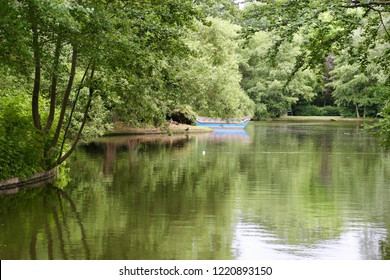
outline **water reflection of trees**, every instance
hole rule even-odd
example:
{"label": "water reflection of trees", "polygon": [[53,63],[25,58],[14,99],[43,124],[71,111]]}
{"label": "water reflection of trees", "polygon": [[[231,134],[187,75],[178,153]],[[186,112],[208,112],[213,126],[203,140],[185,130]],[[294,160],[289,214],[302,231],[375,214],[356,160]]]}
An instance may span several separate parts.
{"label": "water reflection of trees", "polygon": [[[289,248],[313,248],[327,241],[340,239],[348,228],[349,216],[356,212],[365,214],[361,221],[373,221],[377,224],[384,224],[389,228],[390,223],[383,220],[390,210],[384,205],[390,196],[387,186],[389,162],[370,139],[365,137],[345,137],[343,129],[336,129],[328,134],[325,129],[297,128],[285,127],[283,132],[276,126],[258,127],[256,133],[249,127],[250,141],[230,140],[223,141],[204,136],[181,136],[162,138],[154,136],[142,137],[112,138],[106,142],[96,143],[78,150],[70,161],[71,168],[70,183],[65,192],[74,202],[74,206],[62,195],[60,204],[57,191],[46,197],[45,208],[39,211],[50,213],[40,219],[41,225],[29,235],[34,237],[20,243],[31,247],[31,257],[42,258],[42,241],[44,236],[47,258],[141,259],[228,259],[236,257],[232,246],[236,241],[236,227],[240,224],[256,225],[250,230],[258,228],[264,234],[272,237],[268,242],[277,242]],[[359,235],[362,254],[372,255],[369,245],[378,241],[374,229],[366,234]],[[376,250],[380,250],[383,258],[388,258],[389,238],[381,237]],[[89,247],[76,239],[84,235]],[[78,223],[76,212],[82,220],[83,231]],[[69,242],[79,251],[79,255],[69,246]]]}
{"label": "water reflection of trees", "polygon": [[[311,246],[318,244],[325,240],[337,239],[348,227],[346,223],[354,212],[361,212],[364,204],[364,221],[376,220],[390,214],[382,204],[390,194],[385,181],[389,177],[385,170],[390,167],[386,158],[375,141],[367,136],[360,135],[354,128],[331,126],[314,126],[294,124],[285,124],[280,126],[276,125],[264,126],[261,133],[254,134],[254,143],[251,158],[252,165],[248,165],[249,191],[243,200],[248,210],[244,216],[245,221],[249,223],[254,222],[266,229],[287,244]],[[367,236],[362,235],[361,244],[367,243]],[[269,185],[274,186],[270,190]]]}
{"label": "water reflection of trees", "polygon": [[[220,196],[232,189],[237,182],[231,182],[226,178],[225,171],[233,173],[238,163],[226,160],[227,155],[215,153],[202,145],[207,142],[198,143],[197,138],[184,135],[161,140],[160,137],[147,137],[145,142],[139,136],[135,139],[115,139],[116,148],[107,148],[105,143],[94,144],[94,148],[98,149],[103,153],[112,152],[114,155],[91,158],[96,152],[90,147],[77,151],[72,169],[84,168],[85,177],[81,177],[75,172],[70,180],[76,185],[74,190],[82,193],[79,202],[83,205],[88,202],[88,207],[81,206],[85,219],[89,221],[94,220],[96,225],[92,238],[95,242],[93,255],[97,258],[110,259],[122,258],[131,259],[211,259],[232,259],[230,247],[232,240],[232,233],[230,226],[235,223],[230,212],[233,200],[221,201]],[[111,163],[112,173],[107,177],[102,166],[107,166],[105,160],[115,158]],[[206,149],[210,156],[202,155],[202,149]],[[94,182],[92,186],[85,178],[90,178]],[[225,169],[223,172],[215,172],[219,169]],[[111,244],[103,247],[99,244]],[[224,212],[221,219],[217,217]],[[223,150],[223,143],[219,148]],[[93,213],[87,210],[94,209]],[[195,154],[195,158],[190,157]]]}
{"label": "water reflection of trees", "polygon": [[388,233],[388,235],[387,240],[381,240],[379,246],[380,246],[380,250],[381,254],[383,260],[390,260],[390,233]]}
{"label": "water reflection of trees", "polygon": [[[110,185],[120,197],[122,204],[131,201],[142,218],[160,211],[162,215],[167,215],[171,221],[178,222],[176,226],[160,219],[158,223],[163,223],[161,231],[166,233],[156,234],[163,240],[179,231],[178,226],[183,220],[195,222],[204,221],[203,215],[225,217],[230,224],[219,224],[215,231],[221,240],[222,232],[233,232],[228,228],[236,223],[236,217],[231,215],[235,209],[240,209],[240,216],[244,221],[256,223],[279,239],[281,243],[309,246],[328,240],[337,239],[345,230],[351,205],[374,205],[378,194],[387,194],[383,180],[383,158],[379,157],[374,143],[369,138],[352,136],[346,141],[345,130],[335,128],[330,134],[328,129],[294,128],[286,126],[287,133],[276,127],[269,126],[261,133],[255,135],[249,145],[238,142],[224,141],[212,142],[211,138],[194,137],[186,140],[180,145],[169,145],[159,142],[139,143],[116,155],[115,168]],[[138,233],[133,224],[140,225],[142,221],[135,220],[126,222],[136,233],[137,244],[145,244],[144,233],[151,230],[147,224]],[[207,226],[200,226],[202,231],[198,232],[191,228],[190,233],[184,234],[190,240],[209,230]],[[367,216],[372,217],[383,214],[383,208],[369,207],[366,212]],[[203,244],[213,244],[211,236],[203,234]],[[361,246],[369,241],[362,235]],[[143,247],[144,252],[156,252],[152,249]],[[204,148],[208,157],[202,157],[201,152]],[[163,252],[162,244],[154,246]],[[366,174],[358,177],[354,174]],[[225,251],[225,257],[231,254]],[[168,244],[175,244],[172,239]],[[147,257],[153,253],[145,253]],[[233,240],[231,235],[227,240]]]}
{"label": "water reflection of trees", "polygon": [[1,197],[1,215],[3,224],[7,225],[6,230],[0,233],[2,246],[0,250],[0,255],[2,259],[72,259],[78,258],[85,259],[90,259],[90,251],[87,241],[87,236],[82,219],[78,211],[74,202],[66,192],[58,188],[50,184],[40,189],[26,190],[15,195],[6,197]]}

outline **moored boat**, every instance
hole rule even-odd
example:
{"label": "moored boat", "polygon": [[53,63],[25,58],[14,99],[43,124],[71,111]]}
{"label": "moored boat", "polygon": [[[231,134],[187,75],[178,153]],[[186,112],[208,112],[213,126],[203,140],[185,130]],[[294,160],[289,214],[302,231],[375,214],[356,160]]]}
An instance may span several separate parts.
{"label": "moored boat", "polygon": [[250,117],[245,117],[238,119],[228,119],[216,118],[202,117],[198,117],[196,121],[198,127],[199,126],[214,128],[245,128],[245,126],[249,123],[250,119]]}

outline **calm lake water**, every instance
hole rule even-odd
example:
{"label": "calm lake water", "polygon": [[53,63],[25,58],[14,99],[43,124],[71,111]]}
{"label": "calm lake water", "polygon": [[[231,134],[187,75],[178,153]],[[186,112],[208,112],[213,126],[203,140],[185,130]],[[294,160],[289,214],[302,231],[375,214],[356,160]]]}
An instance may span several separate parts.
{"label": "calm lake water", "polygon": [[274,260],[287,259],[335,259],[339,260],[362,259],[390,259],[390,153],[383,150],[375,139],[363,134],[358,124],[316,123],[251,122],[244,131],[216,131],[212,133],[171,136],[138,136],[106,138],[78,149],[68,161],[66,176],[53,185],[22,191],[15,195],[0,196],[0,259],[262,259]]}

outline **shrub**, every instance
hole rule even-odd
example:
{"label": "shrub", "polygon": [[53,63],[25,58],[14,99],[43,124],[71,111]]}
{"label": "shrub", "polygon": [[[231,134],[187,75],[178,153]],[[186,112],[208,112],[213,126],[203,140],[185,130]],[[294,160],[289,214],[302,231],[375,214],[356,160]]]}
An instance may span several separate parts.
{"label": "shrub", "polygon": [[264,104],[256,104],[255,106],[254,115],[252,119],[255,120],[270,120],[271,118],[271,116],[267,109],[266,105]]}
{"label": "shrub", "polygon": [[374,133],[376,136],[380,138],[382,144],[386,147],[390,147],[390,101],[387,101],[383,108],[383,110],[378,114],[380,118],[377,123],[376,123],[372,126],[369,127]]}
{"label": "shrub", "polygon": [[321,111],[319,108],[319,107],[312,105],[296,105],[294,109],[294,115],[299,116],[321,116]]}
{"label": "shrub", "polygon": [[320,108],[320,112],[322,116],[340,116],[340,111],[338,107],[334,106],[325,106]]}
{"label": "shrub", "polygon": [[355,108],[351,107],[340,107],[340,115],[347,118],[352,118],[356,117],[356,113]]}
{"label": "shrub", "polygon": [[301,116],[339,116],[340,114],[340,110],[338,107],[332,106],[319,107],[312,105],[296,105],[294,109],[294,115]]}
{"label": "shrub", "polygon": [[43,153],[42,141],[38,141],[41,139],[35,130],[32,123],[30,99],[28,96],[18,95],[20,96],[0,96],[0,156],[0,180],[4,180],[15,177],[19,177],[23,178],[31,175],[37,172],[44,170]]}
{"label": "shrub", "polygon": [[186,105],[175,108],[168,116],[168,119],[171,119],[179,123],[191,125],[195,125],[196,123],[196,121],[197,115],[190,106]]}

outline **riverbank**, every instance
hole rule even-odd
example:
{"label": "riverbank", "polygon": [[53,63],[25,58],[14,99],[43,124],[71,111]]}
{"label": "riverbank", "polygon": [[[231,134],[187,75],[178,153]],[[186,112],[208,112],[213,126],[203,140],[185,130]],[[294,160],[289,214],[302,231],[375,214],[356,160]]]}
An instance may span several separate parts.
{"label": "riverbank", "polygon": [[[211,132],[212,128],[195,126],[173,122],[167,123],[166,127],[136,127],[120,122],[115,122],[112,130],[107,132],[106,132],[105,136],[133,135],[163,134],[167,134],[169,135],[173,134],[194,133],[198,133]],[[371,123],[377,120],[370,118],[347,118],[340,116],[283,116],[275,120],[276,121],[306,122],[363,122],[367,122]]]}
{"label": "riverbank", "polygon": [[126,135],[132,135],[155,134],[173,134],[194,133],[198,133],[211,132],[212,129],[205,127],[194,126],[185,124],[180,124],[176,122],[167,123],[166,127],[136,127],[122,123],[123,122],[115,122],[113,130],[107,132],[105,136]]}
{"label": "riverbank", "polygon": [[283,116],[279,118],[278,117],[277,121],[303,121],[301,122],[308,121],[326,122],[330,121],[349,122],[375,122],[375,119],[371,118],[359,118],[361,119],[355,118],[347,118],[340,116]]}
{"label": "riverbank", "polygon": [[22,179],[17,177],[9,179],[4,181],[0,181],[0,195],[9,194],[13,194],[19,192],[23,188],[28,187],[32,188],[35,187],[39,187],[45,183],[54,181],[57,177],[57,168],[54,168],[48,171],[43,171]]}

